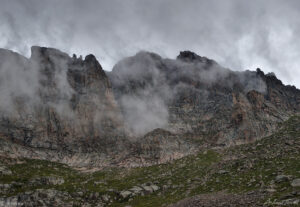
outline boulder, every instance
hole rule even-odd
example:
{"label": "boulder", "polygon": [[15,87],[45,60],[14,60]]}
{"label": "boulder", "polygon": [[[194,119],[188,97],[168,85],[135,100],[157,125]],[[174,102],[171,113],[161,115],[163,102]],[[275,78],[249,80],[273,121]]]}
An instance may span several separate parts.
{"label": "boulder", "polygon": [[134,194],[130,191],[126,190],[123,191],[122,192],[121,190],[120,195],[122,199],[126,199],[132,196]]}
{"label": "boulder", "polygon": [[135,186],[130,189],[129,190],[135,194],[140,194],[144,191],[143,190],[142,188],[138,186]]}
{"label": "boulder", "polygon": [[11,175],[12,173],[12,171],[5,166],[0,166],[0,175]]}
{"label": "boulder", "polygon": [[159,190],[160,189],[159,186],[155,185],[150,185],[150,186],[153,190],[154,192]]}
{"label": "boulder", "polygon": [[220,170],[219,169],[218,174],[228,174],[230,172],[226,170]]}
{"label": "boulder", "polygon": [[144,190],[146,194],[150,194],[154,192],[153,188],[150,186],[142,186],[142,187]]}
{"label": "boulder", "polygon": [[291,176],[283,175],[279,175],[275,177],[275,183],[278,183],[285,182],[289,181],[290,177]]}
{"label": "boulder", "polygon": [[299,178],[297,179],[292,180],[291,185],[293,187],[300,187],[300,179]]}

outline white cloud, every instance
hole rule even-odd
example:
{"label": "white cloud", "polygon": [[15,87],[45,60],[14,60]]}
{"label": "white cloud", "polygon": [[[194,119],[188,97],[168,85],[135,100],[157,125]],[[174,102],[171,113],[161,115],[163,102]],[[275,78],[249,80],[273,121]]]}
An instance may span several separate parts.
{"label": "white cloud", "polygon": [[0,47],[12,49],[28,56],[30,47],[36,45],[55,47],[71,54],[85,55],[91,53],[95,54],[105,69],[110,70],[117,61],[127,56],[131,56],[141,49],[156,52],[165,57],[173,58],[182,50],[191,50],[201,55],[215,59],[222,64],[235,70],[254,69],[258,66],[267,72],[274,71],[284,83],[294,84],[299,88],[300,84],[298,68],[300,63],[299,58],[300,45],[298,36],[300,28],[300,2],[296,0],[285,1],[277,0],[261,0],[245,1],[236,0],[220,1],[216,0],[204,1],[156,0],[152,1],[142,0],[88,0],[84,1],[74,0],[59,1],[55,0],[50,1],[30,0],[1,0],[0,17]]}

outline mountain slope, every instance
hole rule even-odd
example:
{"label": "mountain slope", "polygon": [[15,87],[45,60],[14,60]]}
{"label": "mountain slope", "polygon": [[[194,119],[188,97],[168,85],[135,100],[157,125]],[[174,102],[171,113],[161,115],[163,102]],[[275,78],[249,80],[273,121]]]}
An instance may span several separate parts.
{"label": "mountain slope", "polygon": [[214,149],[201,151],[196,155],[190,156],[164,164],[129,169],[123,168],[108,168],[92,173],[82,173],[61,164],[47,161],[24,159],[12,159],[1,156],[0,193],[0,202],[17,202],[29,205],[35,204],[41,206],[57,205],[64,206],[80,206],[89,204],[97,206],[165,206],[182,199],[188,198],[171,206],[263,206],[298,206],[293,204],[300,203],[300,186],[298,181],[300,177],[300,116],[294,116],[282,124],[277,132],[270,136],[250,144],[235,146],[225,149]]}
{"label": "mountain slope", "polygon": [[292,86],[286,86],[273,74],[264,74],[261,70],[238,72],[224,68],[214,61],[188,51],[181,52],[175,60],[162,58],[155,53],[142,52],[118,62],[111,72],[105,72],[93,55],[88,55],[84,59],[70,56],[54,48],[32,47],[32,54],[29,59],[3,48],[0,52],[0,206],[90,206],[219,206],[233,205],[238,206],[253,206],[300,205],[300,158],[299,154],[300,150],[300,91]]}

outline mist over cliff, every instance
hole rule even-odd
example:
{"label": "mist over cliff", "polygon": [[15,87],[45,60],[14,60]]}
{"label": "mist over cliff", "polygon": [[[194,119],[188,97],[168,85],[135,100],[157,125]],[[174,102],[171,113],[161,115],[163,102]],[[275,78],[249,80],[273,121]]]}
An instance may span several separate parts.
{"label": "mist over cliff", "polygon": [[[160,163],[196,152],[206,146],[226,146],[251,142],[272,133],[280,123],[299,111],[300,105],[300,91],[293,86],[285,86],[273,73],[265,74],[262,70],[250,71],[234,71],[223,67],[215,61],[188,51],[183,51],[174,59],[163,58],[158,54],[142,51],[117,63],[111,72],[105,72],[94,55],[88,55],[84,58],[69,55],[56,49],[33,46],[30,59],[5,49],[0,50],[0,75],[1,79],[0,124],[1,139],[17,145],[19,150],[16,154],[27,157],[38,156],[56,161],[64,157],[64,162],[73,165],[105,166],[114,163],[127,166],[137,166],[143,164]],[[33,151],[26,151],[21,147],[30,147]]]}
{"label": "mist over cliff", "polygon": [[167,207],[280,206],[298,206],[300,202],[300,134],[300,0],[253,0],[249,1],[233,0],[65,0],[0,0],[0,206],[86,206]]}
{"label": "mist over cliff", "polygon": [[236,70],[252,69],[260,67],[266,72],[275,72],[285,84],[292,84],[298,86],[300,74],[298,68],[299,62],[299,12],[300,4],[298,0],[283,1],[279,0],[268,0],[264,1],[256,0],[244,2],[237,0],[220,1],[216,0],[203,0],[183,2],[179,0],[151,1],[143,0],[113,0],[109,1],[103,0],[88,0],[84,1],[74,0],[61,1],[57,0],[48,1],[26,0],[2,0],[2,5],[0,9],[0,47],[16,51],[29,58],[31,45],[41,45],[58,48],[70,54],[74,53],[85,56],[91,53],[101,60],[101,64],[105,70],[111,70],[116,62],[141,50],[153,51],[164,57],[176,57],[179,51],[190,50],[201,55],[205,55],[217,61],[224,66]]}
{"label": "mist over cliff", "polygon": [[205,57],[202,57],[188,51],[180,53],[176,60],[162,58],[157,54],[146,52],[138,52],[135,56],[127,58],[117,63],[112,72],[108,73],[115,91],[116,97],[118,99],[124,114],[126,124],[136,133],[140,135],[156,128],[168,128],[168,123],[170,119],[169,106],[175,100],[179,102],[178,98],[183,92],[201,94],[201,99],[206,100],[210,94],[209,89],[219,85],[224,88],[231,91],[235,90],[235,87],[240,87],[246,93],[252,90],[265,94],[267,89],[265,81],[254,72],[234,72],[226,68],[224,68],[214,61]]}

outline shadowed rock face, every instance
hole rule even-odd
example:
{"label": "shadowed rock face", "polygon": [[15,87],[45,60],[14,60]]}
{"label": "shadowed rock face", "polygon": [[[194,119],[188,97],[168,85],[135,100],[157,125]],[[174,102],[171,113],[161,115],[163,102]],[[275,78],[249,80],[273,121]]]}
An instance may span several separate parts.
{"label": "shadowed rock face", "polygon": [[195,152],[210,145],[227,145],[249,142],[271,133],[276,129],[277,124],[300,111],[300,91],[293,86],[285,86],[272,74],[265,75],[259,68],[256,72],[234,72],[219,65],[214,61],[188,51],[181,52],[176,60],[162,58],[155,53],[141,52],[117,63],[112,72],[106,73],[93,55],[86,56],[84,60],[75,56],[71,57],[55,48],[32,47],[32,54],[29,59],[7,50],[0,50],[1,89],[0,112],[0,138],[1,136],[0,154],[52,160],[67,163],[74,166],[102,166],[111,165],[134,166],[165,162],[172,159],[176,159]]}
{"label": "shadowed rock face", "polygon": [[[116,143],[123,141],[124,133],[122,119],[117,105],[116,105],[109,81],[101,66],[93,55],[88,55],[84,60],[78,59],[75,57],[71,58],[66,54],[55,49],[38,47],[32,47],[32,56],[28,60],[16,54],[10,54],[14,60],[22,59],[23,63],[17,70],[24,70],[27,68],[34,68],[37,74],[32,74],[37,81],[36,86],[33,88],[34,94],[21,94],[12,98],[13,112],[7,112],[2,108],[2,113],[0,127],[1,136],[7,139],[26,146],[56,150],[62,150],[80,152],[98,151],[106,153],[110,151],[115,151],[111,147],[116,148]],[[9,65],[8,59],[4,59],[5,64]],[[34,98],[33,103],[29,100]]]}
{"label": "shadowed rock face", "polygon": [[[236,144],[249,142],[272,133],[276,129],[277,124],[285,120],[292,114],[299,112],[300,108],[300,91],[291,86],[286,86],[272,74],[265,75],[260,69],[256,71],[234,72],[220,66],[214,61],[191,52],[185,51],[180,53],[176,60],[164,59],[154,53],[141,52],[134,56],[120,61],[109,74],[115,94],[124,115],[125,121],[134,132],[142,134],[152,130],[143,126],[145,130],[139,131],[134,128],[140,124],[150,122],[147,126],[153,125],[153,129],[159,127],[163,128],[183,137],[204,141],[208,143],[221,145]],[[152,124],[147,115],[150,110],[151,115],[155,114],[156,119],[150,116],[153,122]],[[131,113],[141,109],[147,112],[135,114]],[[137,124],[134,120],[139,120]]]}

